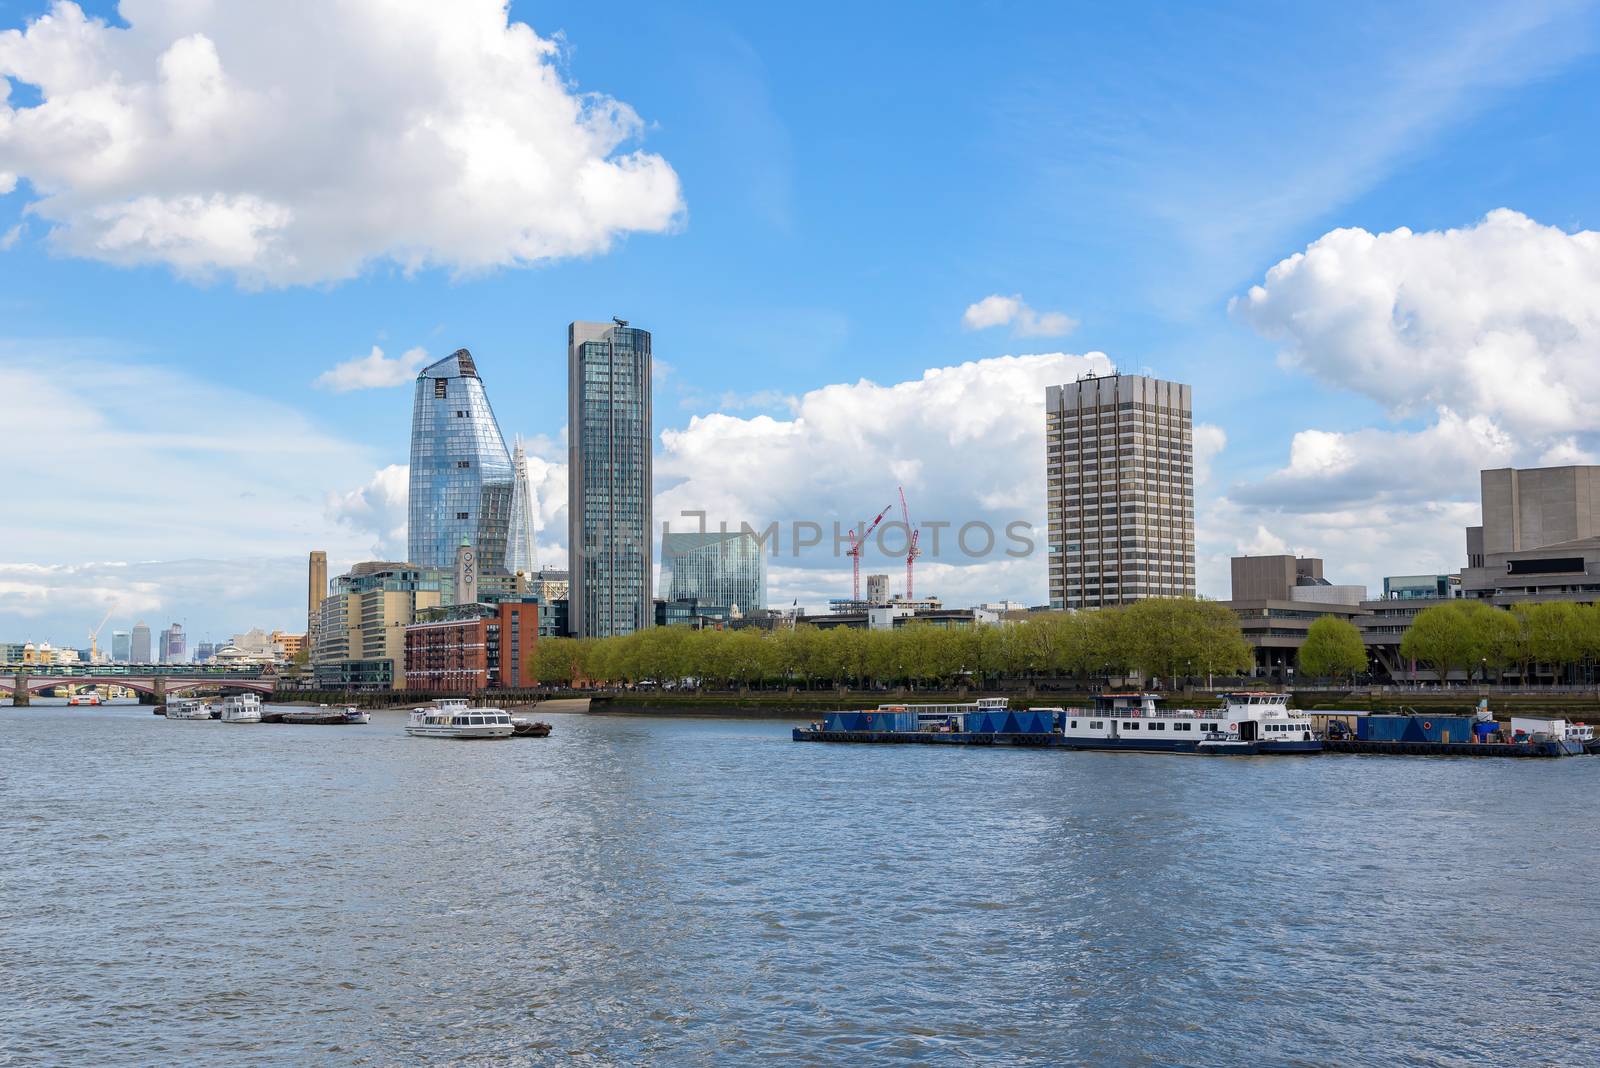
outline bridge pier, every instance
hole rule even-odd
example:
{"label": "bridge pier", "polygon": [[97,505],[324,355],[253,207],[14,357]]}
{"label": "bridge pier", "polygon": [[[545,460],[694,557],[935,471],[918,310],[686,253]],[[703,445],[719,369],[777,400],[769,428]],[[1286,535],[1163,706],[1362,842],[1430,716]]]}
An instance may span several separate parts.
{"label": "bridge pier", "polygon": [[12,701],[13,707],[25,707],[31,704],[31,696],[28,686],[26,673],[20,673],[14,677],[14,688],[12,692]]}

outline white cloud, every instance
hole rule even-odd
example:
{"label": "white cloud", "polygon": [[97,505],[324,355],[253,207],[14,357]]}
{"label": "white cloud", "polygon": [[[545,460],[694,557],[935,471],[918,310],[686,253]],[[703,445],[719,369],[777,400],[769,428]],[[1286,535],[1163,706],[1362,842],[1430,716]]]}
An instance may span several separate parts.
{"label": "white cloud", "polygon": [[316,387],[342,393],[362,389],[388,388],[412,383],[418,373],[428,359],[428,354],[424,348],[414,348],[393,359],[387,358],[379,346],[374,345],[368,355],[345,361],[318,376],[313,383]]}
{"label": "white cloud", "polygon": [[1077,321],[1062,312],[1038,312],[1025,303],[1020,295],[1006,296],[994,294],[968,306],[963,315],[963,327],[968,330],[981,330],[1010,324],[1014,336],[1030,337],[1065,336],[1077,327]]}
{"label": "white cloud", "polygon": [[1482,468],[1593,462],[1600,412],[1600,233],[1565,233],[1502,208],[1471,227],[1437,232],[1335,230],[1272,268],[1263,283],[1232,303],[1233,313],[1283,345],[1282,362],[1332,385],[1361,392],[1386,406],[1401,428],[1306,429],[1293,436],[1286,465],[1253,483],[1237,485],[1202,509],[1200,529],[1218,555],[1272,540],[1327,558],[1329,576],[1375,585],[1384,575],[1457,570],[1466,560],[1462,527],[1479,523],[1478,473]]}
{"label": "white cloud", "polygon": [[1567,233],[1502,208],[1471,227],[1419,234],[1403,228],[1376,235],[1360,229],[1337,229],[1270,269],[1264,282],[1230,304],[1234,313],[1267,336],[1284,343],[1283,361],[1338,387],[1360,391],[1402,417],[1440,405],[1461,414],[1487,416],[1517,436],[1543,436],[1590,432],[1600,419],[1600,232]]}
{"label": "white cloud", "polygon": [[[723,412],[693,418],[686,428],[663,431],[656,463],[656,522],[671,521],[675,529],[693,529],[693,521],[679,518],[681,510],[704,510],[712,523],[781,524],[780,562],[786,567],[827,573],[813,578],[809,596],[825,585],[833,597],[848,593],[848,562],[835,555],[833,523],[846,529],[893,502],[881,549],[875,538],[862,570],[886,570],[903,585],[902,531],[888,526],[899,519],[896,486],[904,483],[913,520],[923,528],[920,592],[943,594],[958,604],[981,586],[983,599],[1008,595],[1034,604],[1045,600],[1043,402],[1045,386],[1112,369],[1104,353],[1052,354],[996,357],[927,371],[918,379],[886,385],[865,381],[825,386],[801,395],[786,419],[763,414],[743,419]],[[1005,528],[1011,521],[1031,524],[1036,550],[1026,559],[1006,558]],[[822,528],[822,542],[795,559],[790,523],[812,521]],[[997,534],[997,545],[987,554],[975,528],[964,552],[957,535],[967,522],[987,523]],[[774,596],[791,597],[790,587],[774,582]],[[946,524],[934,544],[931,523]]]}
{"label": "white cloud", "polygon": [[404,561],[407,550],[407,510],[409,465],[390,464],[377,471],[362,487],[346,492],[328,494],[326,505],[327,517],[373,538],[370,556],[380,560]]}
{"label": "white cloud", "polygon": [[0,251],[8,251],[16,245],[23,232],[23,224],[19,223],[6,230],[0,237]]}
{"label": "white cloud", "polygon": [[0,33],[0,74],[39,87],[40,105],[13,108],[0,95],[0,194],[24,175],[38,196],[29,208],[52,225],[51,240],[61,251],[117,264],[164,263],[189,279],[230,273],[247,286],[329,282],[351,277],[373,262],[472,272],[603,252],[628,231],[669,231],[682,217],[679,177],[660,155],[623,149],[645,125],[626,103],[572,87],[560,69],[558,44],[509,19],[502,0],[397,5],[386,0],[285,0],[267,5],[126,0],[118,7],[126,28],[85,16],[77,4],[59,1],[24,30]]}

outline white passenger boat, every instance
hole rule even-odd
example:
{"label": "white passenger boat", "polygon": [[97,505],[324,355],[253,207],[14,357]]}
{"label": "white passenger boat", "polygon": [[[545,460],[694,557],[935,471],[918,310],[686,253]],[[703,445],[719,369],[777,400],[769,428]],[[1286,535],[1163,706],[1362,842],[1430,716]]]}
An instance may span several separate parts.
{"label": "white passenger boat", "polygon": [[98,706],[103,703],[98,693],[93,692],[73,694],[68,701],[69,706]]}
{"label": "white passenger boat", "polygon": [[166,705],[166,717],[170,720],[210,720],[212,716],[210,706],[204,701],[197,698],[171,698]]}
{"label": "white passenger boat", "polygon": [[223,697],[221,704],[221,721],[228,723],[258,723],[262,722],[261,703],[258,695],[250,692]]}
{"label": "white passenger boat", "polygon": [[1225,695],[1221,710],[1168,709],[1160,707],[1161,695],[1149,693],[1100,694],[1093,709],[1061,709],[1063,744],[1068,748],[1173,752],[1248,753],[1309,753],[1323,749],[1309,718],[1287,707],[1288,695],[1280,693],[1246,692]]}
{"label": "white passenger boat", "polygon": [[495,739],[512,737],[514,729],[511,717],[505,710],[497,708],[471,708],[465,699],[445,699],[430,707],[414,709],[410,714],[405,733],[413,736],[461,739]]}

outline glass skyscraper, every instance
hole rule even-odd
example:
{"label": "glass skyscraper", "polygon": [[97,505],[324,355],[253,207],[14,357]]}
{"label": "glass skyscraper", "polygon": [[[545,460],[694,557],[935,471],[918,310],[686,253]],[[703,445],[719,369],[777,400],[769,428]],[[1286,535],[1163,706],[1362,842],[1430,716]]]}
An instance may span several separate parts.
{"label": "glass skyscraper", "polygon": [[410,453],[407,562],[426,568],[453,569],[457,550],[465,541],[475,549],[481,573],[505,573],[513,502],[513,472],[511,459],[470,352],[462,349],[424,369],[416,379]]}
{"label": "glass skyscraper", "polygon": [[652,578],[651,335],[620,320],[605,324],[574,321],[569,327],[569,552],[571,564],[569,615],[574,635],[596,637],[628,634],[653,624]]}
{"label": "glass skyscraper", "polygon": [[669,533],[662,534],[662,562],[661,585],[663,599],[670,601],[697,601],[703,605],[730,607],[737,606],[741,613],[766,607],[765,557],[755,535],[747,532]]}

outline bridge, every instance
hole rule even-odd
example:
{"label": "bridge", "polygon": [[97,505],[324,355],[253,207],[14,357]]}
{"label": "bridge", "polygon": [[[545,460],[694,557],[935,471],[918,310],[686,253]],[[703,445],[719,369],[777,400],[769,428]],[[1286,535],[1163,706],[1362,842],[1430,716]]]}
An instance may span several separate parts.
{"label": "bridge", "polygon": [[201,665],[162,665],[36,665],[10,665],[0,666],[0,694],[10,693],[14,705],[26,705],[30,694],[58,687],[74,690],[106,686],[125,687],[161,704],[168,695],[213,686],[252,691],[265,695],[273,694],[276,677],[262,667],[209,667]]}

